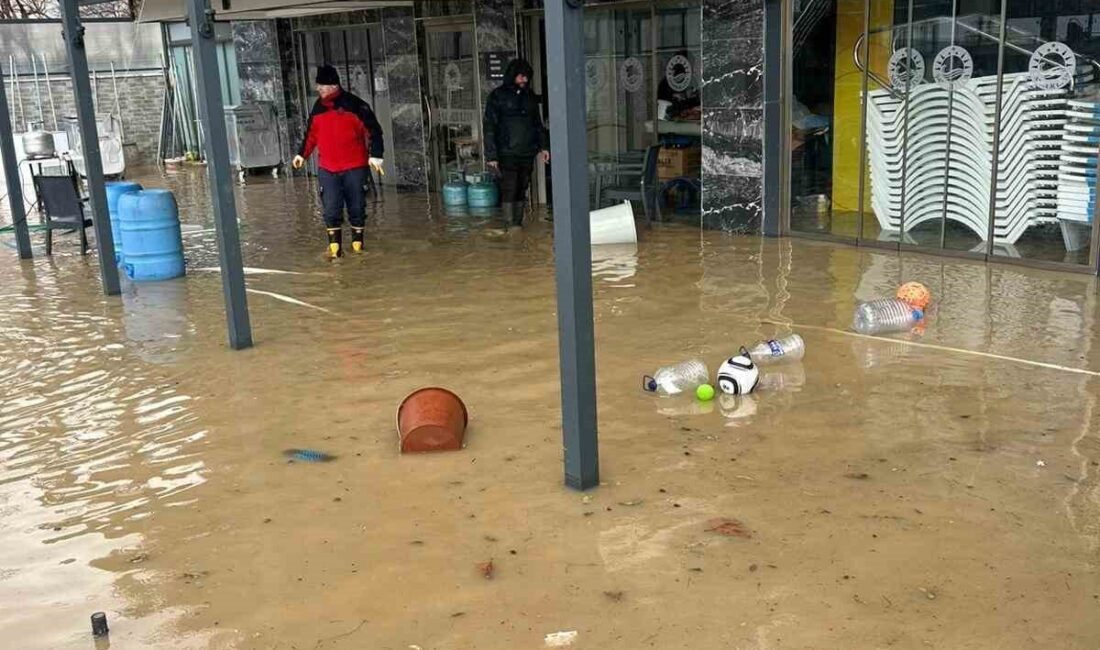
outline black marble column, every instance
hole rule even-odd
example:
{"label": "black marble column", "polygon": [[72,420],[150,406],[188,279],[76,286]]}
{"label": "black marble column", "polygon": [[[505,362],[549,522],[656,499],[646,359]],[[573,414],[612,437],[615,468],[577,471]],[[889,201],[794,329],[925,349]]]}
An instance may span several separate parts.
{"label": "black marble column", "polygon": [[275,21],[265,20],[261,21],[236,21],[232,23],[232,28],[242,102],[272,102],[275,107],[284,160],[289,160],[296,145],[291,143],[287,125],[291,120],[287,114],[278,33]]}
{"label": "black marble column", "polygon": [[384,59],[384,67],[389,96],[393,135],[393,157],[397,177],[394,181],[400,186],[419,189],[427,187],[427,167],[416,33],[412,7],[387,7],[382,10],[382,24]]}
{"label": "black marble column", "polygon": [[762,217],[763,75],[763,0],[703,0],[702,55],[702,209],[704,226],[739,232],[759,232]]}
{"label": "black marble column", "polygon": [[289,160],[298,153],[303,139],[306,119],[299,74],[292,19],[276,19],[275,25],[279,55],[279,69],[282,88],[282,110],[286,116],[285,126],[287,138],[285,145]]}
{"label": "black marble column", "polygon": [[491,52],[501,53],[506,62],[517,55],[517,45],[515,11],[515,0],[479,0],[474,6],[476,49],[479,59],[478,65],[480,77],[482,104],[490,92],[500,84],[500,80],[494,80],[489,78],[484,54]]}

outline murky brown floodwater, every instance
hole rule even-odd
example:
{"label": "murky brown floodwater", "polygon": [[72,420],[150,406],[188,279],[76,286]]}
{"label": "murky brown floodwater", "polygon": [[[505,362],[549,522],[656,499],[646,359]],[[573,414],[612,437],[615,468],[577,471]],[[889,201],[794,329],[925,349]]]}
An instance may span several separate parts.
{"label": "murky brown floodwater", "polygon": [[[194,269],[217,264],[213,232],[188,232],[186,281],[128,287],[122,300],[101,297],[95,259],[81,260],[70,240],[55,257],[20,266],[10,253],[0,260],[0,630],[5,648],[92,649],[88,616],[101,608],[111,615],[111,648],[486,649],[541,648],[548,633],[577,630],[576,648],[1100,648],[1100,517],[1097,377],[820,330],[847,327],[854,300],[889,294],[901,280],[923,280],[940,300],[922,342],[1099,371],[1096,283],[1091,278],[797,241],[735,237],[678,226],[647,231],[636,253],[620,251],[597,261],[595,278],[603,486],[585,496],[562,487],[551,239],[543,223],[520,239],[496,238],[477,221],[438,219],[421,196],[387,194],[371,220],[367,255],[328,264],[309,182],[255,178],[239,194],[246,264],[299,274],[248,276],[249,288],[295,297],[319,310],[249,293],[257,347],[240,353],[226,349],[219,275]],[[770,379],[782,388],[708,406],[642,394],[639,377],[658,365],[701,354],[713,364],[742,344],[791,329],[806,324],[807,358]],[[397,455],[393,411],[404,394],[424,384],[444,384],[464,395],[473,417],[465,451],[407,458]],[[200,172],[142,181],[177,188],[187,223],[210,227]],[[321,449],[339,457],[329,464],[287,463],[282,451],[293,446]],[[752,537],[726,537],[705,529],[718,516],[739,519]],[[493,559],[496,577],[486,581],[475,565]]]}

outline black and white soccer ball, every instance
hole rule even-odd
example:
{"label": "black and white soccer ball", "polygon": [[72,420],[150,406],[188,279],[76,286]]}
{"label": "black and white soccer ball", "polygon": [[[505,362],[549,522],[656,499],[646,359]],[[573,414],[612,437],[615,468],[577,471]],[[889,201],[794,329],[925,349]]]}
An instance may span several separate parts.
{"label": "black and white soccer ball", "polygon": [[732,395],[743,395],[751,393],[758,386],[760,373],[758,368],[749,355],[748,351],[742,347],[738,355],[730,358],[721,364],[718,370],[717,377],[718,386],[722,392]]}

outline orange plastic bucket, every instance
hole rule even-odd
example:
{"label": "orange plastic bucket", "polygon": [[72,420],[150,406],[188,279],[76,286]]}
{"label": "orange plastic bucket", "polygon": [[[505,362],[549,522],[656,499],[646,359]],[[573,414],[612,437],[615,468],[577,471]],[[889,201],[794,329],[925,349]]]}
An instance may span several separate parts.
{"label": "orange plastic bucket", "polygon": [[438,387],[426,387],[413,392],[404,399],[397,412],[397,423],[400,439],[401,453],[449,450],[457,450],[463,447],[465,430],[468,422],[468,413],[465,405],[457,395],[446,389]]}

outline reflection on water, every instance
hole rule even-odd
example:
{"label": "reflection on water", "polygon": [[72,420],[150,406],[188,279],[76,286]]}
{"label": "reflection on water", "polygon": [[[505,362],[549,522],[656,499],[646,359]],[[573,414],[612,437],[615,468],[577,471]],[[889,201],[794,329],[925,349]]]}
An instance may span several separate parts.
{"label": "reflection on water", "polygon": [[638,249],[637,244],[606,244],[592,247],[591,261],[593,278],[607,283],[611,285],[627,288],[633,287],[633,283],[624,283],[635,276],[638,265]]}
{"label": "reflection on water", "polygon": [[701,415],[709,414],[715,412],[715,405],[713,400],[707,401],[701,401],[692,396],[680,395],[676,396],[660,397],[654,398],[658,403],[657,413],[667,417],[675,417]]}
{"label": "reflection on water", "polygon": [[127,283],[122,296],[124,329],[127,340],[132,344],[137,356],[151,363],[166,363],[178,360],[177,352],[180,339],[189,332],[189,324],[186,312],[187,284],[185,279],[151,283]]}
{"label": "reflection on water", "polygon": [[[80,259],[73,238],[61,238],[56,257],[25,264],[0,256],[0,626],[7,642],[23,649],[89,648],[89,613],[108,610],[115,648],[529,648],[554,631],[578,629],[578,648],[678,647],[687,628],[694,647],[965,647],[979,637],[990,647],[1093,648],[1100,622],[1077,613],[1094,609],[1100,450],[1094,378],[829,331],[848,328],[855,301],[890,295],[901,281],[918,280],[930,287],[938,304],[921,341],[1097,370],[1095,278],[785,240],[757,239],[658,223],[637,247],[593,250],[602,486],[585,497],[562,489],[555,289],[550,225],[535,217],[523,233],[499,235],[495,216],[448,216],[423,195],[387,193],[372,205],[365,254],[327,262],[314,181],[254,179],[237,193],[256,349],[238,353],[227,350],[217,251],[201,171],[186,170],[142,183],[176,190],[185,223],[189,275],[178,282],[130,286],[120,300],[101,296],[95,259]],[[805,360],[765,367],[757,393],[701,403],[691,397],[662,399],[641,393],[638,376],[668,362],[701,356],[713,365],[744,345],[794,331],[805,336]],[[471,409],[466,449],[451,454],[400,457],[395,449],[394,408],[406,394],[429,383],[453,387]],[[725,538],[706,531],[706,522],[720,516],[746,522],[753,538]],[[330,463],[288,463],[284,449],[316,449],[336,458]],[[497,572],[488,582],[474,568],[492,559]],[[716,612],[738,611],[736,625]]]}
{"label": "reflection on water", "polygon": [[739,396],[723,394],[718,397],[720,409],[728,427],[737,427],[749,424],[757,413],[757,397],[752,394]]}

